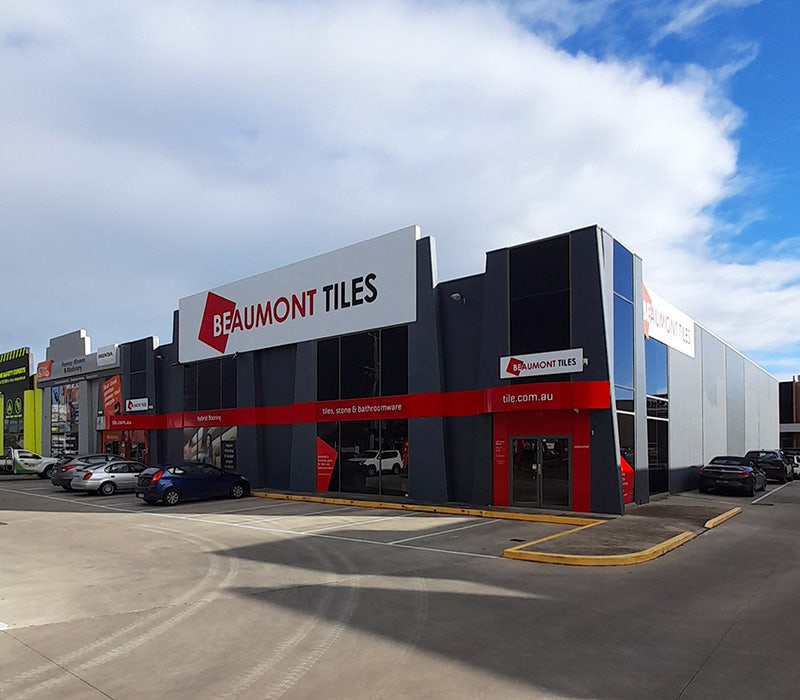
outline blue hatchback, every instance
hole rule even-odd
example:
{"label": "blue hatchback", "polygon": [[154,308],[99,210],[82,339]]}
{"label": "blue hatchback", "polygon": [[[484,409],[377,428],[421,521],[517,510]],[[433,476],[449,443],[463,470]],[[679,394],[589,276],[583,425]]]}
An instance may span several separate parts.
{"label": "blue hatchback", "polygon": [[237,473],[221,469],[213,465],[198,463],[183,463],[181,464],[147,468],[139,475],[135,492],[137,497],[142,499],[147,503],[161,502],[166,505],[175,505],[182,501],[206,499],[221,497],[240,498],[250,493],[250,483],[245,477]]}

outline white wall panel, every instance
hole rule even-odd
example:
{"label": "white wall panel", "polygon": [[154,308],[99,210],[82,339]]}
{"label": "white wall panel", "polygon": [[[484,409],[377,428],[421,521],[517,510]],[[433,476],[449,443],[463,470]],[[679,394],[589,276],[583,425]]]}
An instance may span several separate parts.
{"label": "white wall panel", "polygon": [[698,328],[698,336],[702,336],[702,350],[699,354],[702,359],[702,405],[703,463],[716,456],[728,453],[727,434],[727,396],[725,376],[725,345],[717,338]]}

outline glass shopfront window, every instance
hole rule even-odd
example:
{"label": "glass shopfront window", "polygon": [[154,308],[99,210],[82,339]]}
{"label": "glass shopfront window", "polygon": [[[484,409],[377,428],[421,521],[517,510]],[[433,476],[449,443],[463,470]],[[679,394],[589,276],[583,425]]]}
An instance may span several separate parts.
{"label": "glass shopfront window", "polygon": [[614,293],[632,302],[634,301],[633,290],[633,254],[615,240],[613,247],[613,259]]}
{"label": "glass shopfront window", "polygon": [[184,365],[184,380],[183,384],[184,406],[184,411],[196,411],[235,408],[237,404],[236,398],[237,388],[237,370],[236,359],[232,357],[225,357]]}
{"label": "glass shopfront window", "polygon": [[[365,420],[317,423],[317,488],[324,491],[390,495],[407,495],[408,455],[408,420]],[[408,391],[408,342],[407,327],[403,326],[317,341],[317,401],[327,401],[403,395]]]}
{"label": "glass shopfront window", "polygon": [[648,463],[650,493],[662,493],[668,491],[669,486],[668,471],[669,400],[668,391],[668,357],[666,345],[649,337],[645,342],[647,401]]}
{"label": "glass shopfront window", "polygon": [[201,462],[213,465],[217,467],[234,470],[237,466],[236,452],[237,438],[237,426],[218,426],[210,428],[184,428],[183,460],[189,462]]}
{"label": "glass shopfront window", "polygon": [[[509,327],[510,337],[509,352],[514,355],[563,350],[571,348],[570,242],[568,235],[526,244],[509,250]],[[556,375],[548,377],[512,380],[512,383],[534,383],[540,381],[569,381],[569,375]]]}
{"label": "glass shopfront window", "polygon": [[51,387],[50,391],[51,401],[50,428],[50,454],[54,456],[66,454],[78,454],[79,399],[79,383]]}
{"label": "glass shopfront window", "polygon": [[630,388],[634,388],[634,311],[633,304],[618,296],[614,296],[614,381],[616,385]]}

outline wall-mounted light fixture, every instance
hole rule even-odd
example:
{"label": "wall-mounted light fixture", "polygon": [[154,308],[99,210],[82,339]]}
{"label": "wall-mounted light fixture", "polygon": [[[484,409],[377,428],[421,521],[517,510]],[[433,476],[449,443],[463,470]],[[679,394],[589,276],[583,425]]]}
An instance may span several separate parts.
{"label": "wall-mounted light fixture", "polygon": [[450,298],[452,301],[459,302],[463,304],[467,303],[466,302],[466,297],[462,295],[462,294],[458,292],[455,292],[450,294]]}

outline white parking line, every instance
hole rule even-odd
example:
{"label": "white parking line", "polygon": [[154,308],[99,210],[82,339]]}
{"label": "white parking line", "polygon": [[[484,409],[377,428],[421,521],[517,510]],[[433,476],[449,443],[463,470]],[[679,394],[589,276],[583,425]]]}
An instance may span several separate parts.
{"label": "white parking line", "polygon": [[498,522],[497,520],[485,520],[449,530],[433,532],[387,543],[391,545],[397,545],[403,543],[435,536],[447,534],[458,531],[482,526]]}
{"label": "white parking line", "polygon": [[124,508],[108,505],[99,504],[94,501],[79,501],[64,497],[49,496],[0,487],[0,491],[74,504],[78,504],[118,512],[160,518],[196,522],[225,527],[233,527],[290,536],[303,536],[364,544],[385,547],[393,547],[476,558],[502,559],[502,556],[456,551],[418,546],[414,546],[400,543],[387,543],[359,538],[345,537],[329,534],[324,534],[318,531],[290,530],[280,528],[264,527],[251,523],[232,523],[223,521],[206,519],[202,516],[198,518],[195,514],[179,515],[172,513],[160,513],[139,509]]}
{"label": "white parking line", "polygon": [[762,500],[768,497],[773,495],[782,489],[788,486],[792,482],[788,482],[764,494],[755,500],[751,501],[751,504],[757,504]]}

